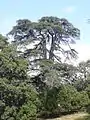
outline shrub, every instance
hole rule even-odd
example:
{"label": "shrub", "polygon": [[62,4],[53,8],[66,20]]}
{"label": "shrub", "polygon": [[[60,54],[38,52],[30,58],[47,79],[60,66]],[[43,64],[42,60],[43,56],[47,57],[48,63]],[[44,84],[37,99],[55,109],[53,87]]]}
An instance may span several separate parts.
{"label": "shrub", "polygon": [[30,101],[30,102],[27,103],[23,105],[22,106],[19,111],[19,112],[17,116],[17,120],[36,120],[37,116],[37,108],[35,104],[32,104],[34,103]]}
{"label": "shrub", "polygon": [[70,85],[65,85],[61,86],[61,88],[59,90],[57,101],[60,106],[59,107],[60,112],[64,112],[62,113],[67,112],[65,113],[79,111],[80,110],[87,105],[88,105],[89,101],[89,98],[86,92],[85,91],[79,92],[72,86]]}
{"label": "shrub", "polygon": [[43,95],[39,97],[41,97],[41,102],[42,104],[40,114],[41,116],[46,118],[47,117],[54,117],[58,116],[62,114],[67,114],[80,111],[81,110],[86,106],[89,104],[89,99],[88,95],[85,91],[79,92],[72,86],[70,85],[63,85],[58,88],[55,88],[49,89],[42,94]]}

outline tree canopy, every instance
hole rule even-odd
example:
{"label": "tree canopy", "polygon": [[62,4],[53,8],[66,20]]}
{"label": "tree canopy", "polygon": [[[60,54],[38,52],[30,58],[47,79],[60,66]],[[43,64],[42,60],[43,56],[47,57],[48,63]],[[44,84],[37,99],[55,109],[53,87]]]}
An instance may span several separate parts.
{"label": "tree canopy", "polygon": [[[8,35],[12,35],[14,37],[14,41],[13,42],[22,44],[23,43],[33,42],[38,41],[38,44],[36,44],[34,49],[27,49],[25,53],[26,56],[29,56],[27,55],[33,52],[36,52],[37,56],[38,54],[41,59],[47,59],[52,60],[54,61],[55,59],[60,62],[60,54],[64,54],[68,60],[71,55],[71,57],[75,57],[77,56],[77,52],[72,48],[71,49],[70,44],[75,44],[75,40],[80,38],[80,33],[79,29],[74,27],[68,20],[63,18],[59,18],[51,16],[50,17],[46,16],[47,17],[42,17],[42,18],[37,21],[39,22],[31,22],[30,20],[26,19],[18,20],[16,26],[14,26],[12,30],[8,33]],[[62,47],[63,44],[68,46],[69,48],[70,49],[66,50]],[[55,51],[59,51],[59,55],[58,57],[55,53]],[[48,48],[49,46],[49,50]]]}

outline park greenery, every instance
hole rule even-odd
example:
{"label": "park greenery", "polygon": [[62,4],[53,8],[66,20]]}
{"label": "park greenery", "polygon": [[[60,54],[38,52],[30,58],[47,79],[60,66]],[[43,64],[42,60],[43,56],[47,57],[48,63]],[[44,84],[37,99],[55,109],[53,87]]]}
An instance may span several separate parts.
{"label": "park greenery", "polygon": [[[67,19],[50,16],[51,17],[45,16],[47,17],[43,17],[36,22],[33,22],[27,19],[21,19],[17,21],[15,27],[14,25],[12,29],[6,36],[0,35],[0,120],[36,120],[40,118],[52,118],[60,116],[82,111],[90,113],[90,60],[86,61],[87,62],[82,62],[75,66],[66,62],[67,60],[74,59],[74,60],[78,58],[78,52],[70,46],[73,44],[75,44],[77,39],[80,39],[80,31],[78,28],[74,27],[72,23],[70,23]],[[64,57],[66,61],[62,62],[62,57]],[[63,46],[67,46],[67,50],[63,47]],[[9,38],[12,38],[10,43]]]}

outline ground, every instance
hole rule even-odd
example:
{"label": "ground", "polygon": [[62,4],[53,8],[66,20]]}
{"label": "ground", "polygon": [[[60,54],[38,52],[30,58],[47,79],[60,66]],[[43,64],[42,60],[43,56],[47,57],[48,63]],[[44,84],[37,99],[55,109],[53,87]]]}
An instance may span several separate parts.
{"label": "ground", "polygon": [[[63,116],[59,118],[51,119],[46,119],[49,120],[84,120],[84,117],[88,116],[88,114],[86,113],[75,113],[77,114]],[[90,117],[89,119],[85,119],[86,120],[90,120]]]}

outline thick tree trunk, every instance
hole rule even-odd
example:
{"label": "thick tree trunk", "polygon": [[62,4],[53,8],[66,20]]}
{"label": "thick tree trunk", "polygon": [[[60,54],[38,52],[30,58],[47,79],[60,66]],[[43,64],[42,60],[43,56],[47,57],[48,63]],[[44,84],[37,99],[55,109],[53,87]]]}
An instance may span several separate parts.
{"label": "thick tree trunk", "polygon": [[46,44],[46,40],[44,38],[43,43],[43,53],[44,59],[47,59],[47,55]]}
{"label": "thick tree trunk", "polygon": [[55,44],[53,35],[52,35],[51,48],[50,49],[49,56],[49,60],[55,61],[54,60],[54,54],[53,56],[54,52],[54,46]]}
{"label": "thick tree trunk", "polygon": [[43,57],[45,59],[47,59],[47,52],[46,45],[46,41],[45,37],[41,32],[40,30],[40,34],[42,37],[42,45]]}

